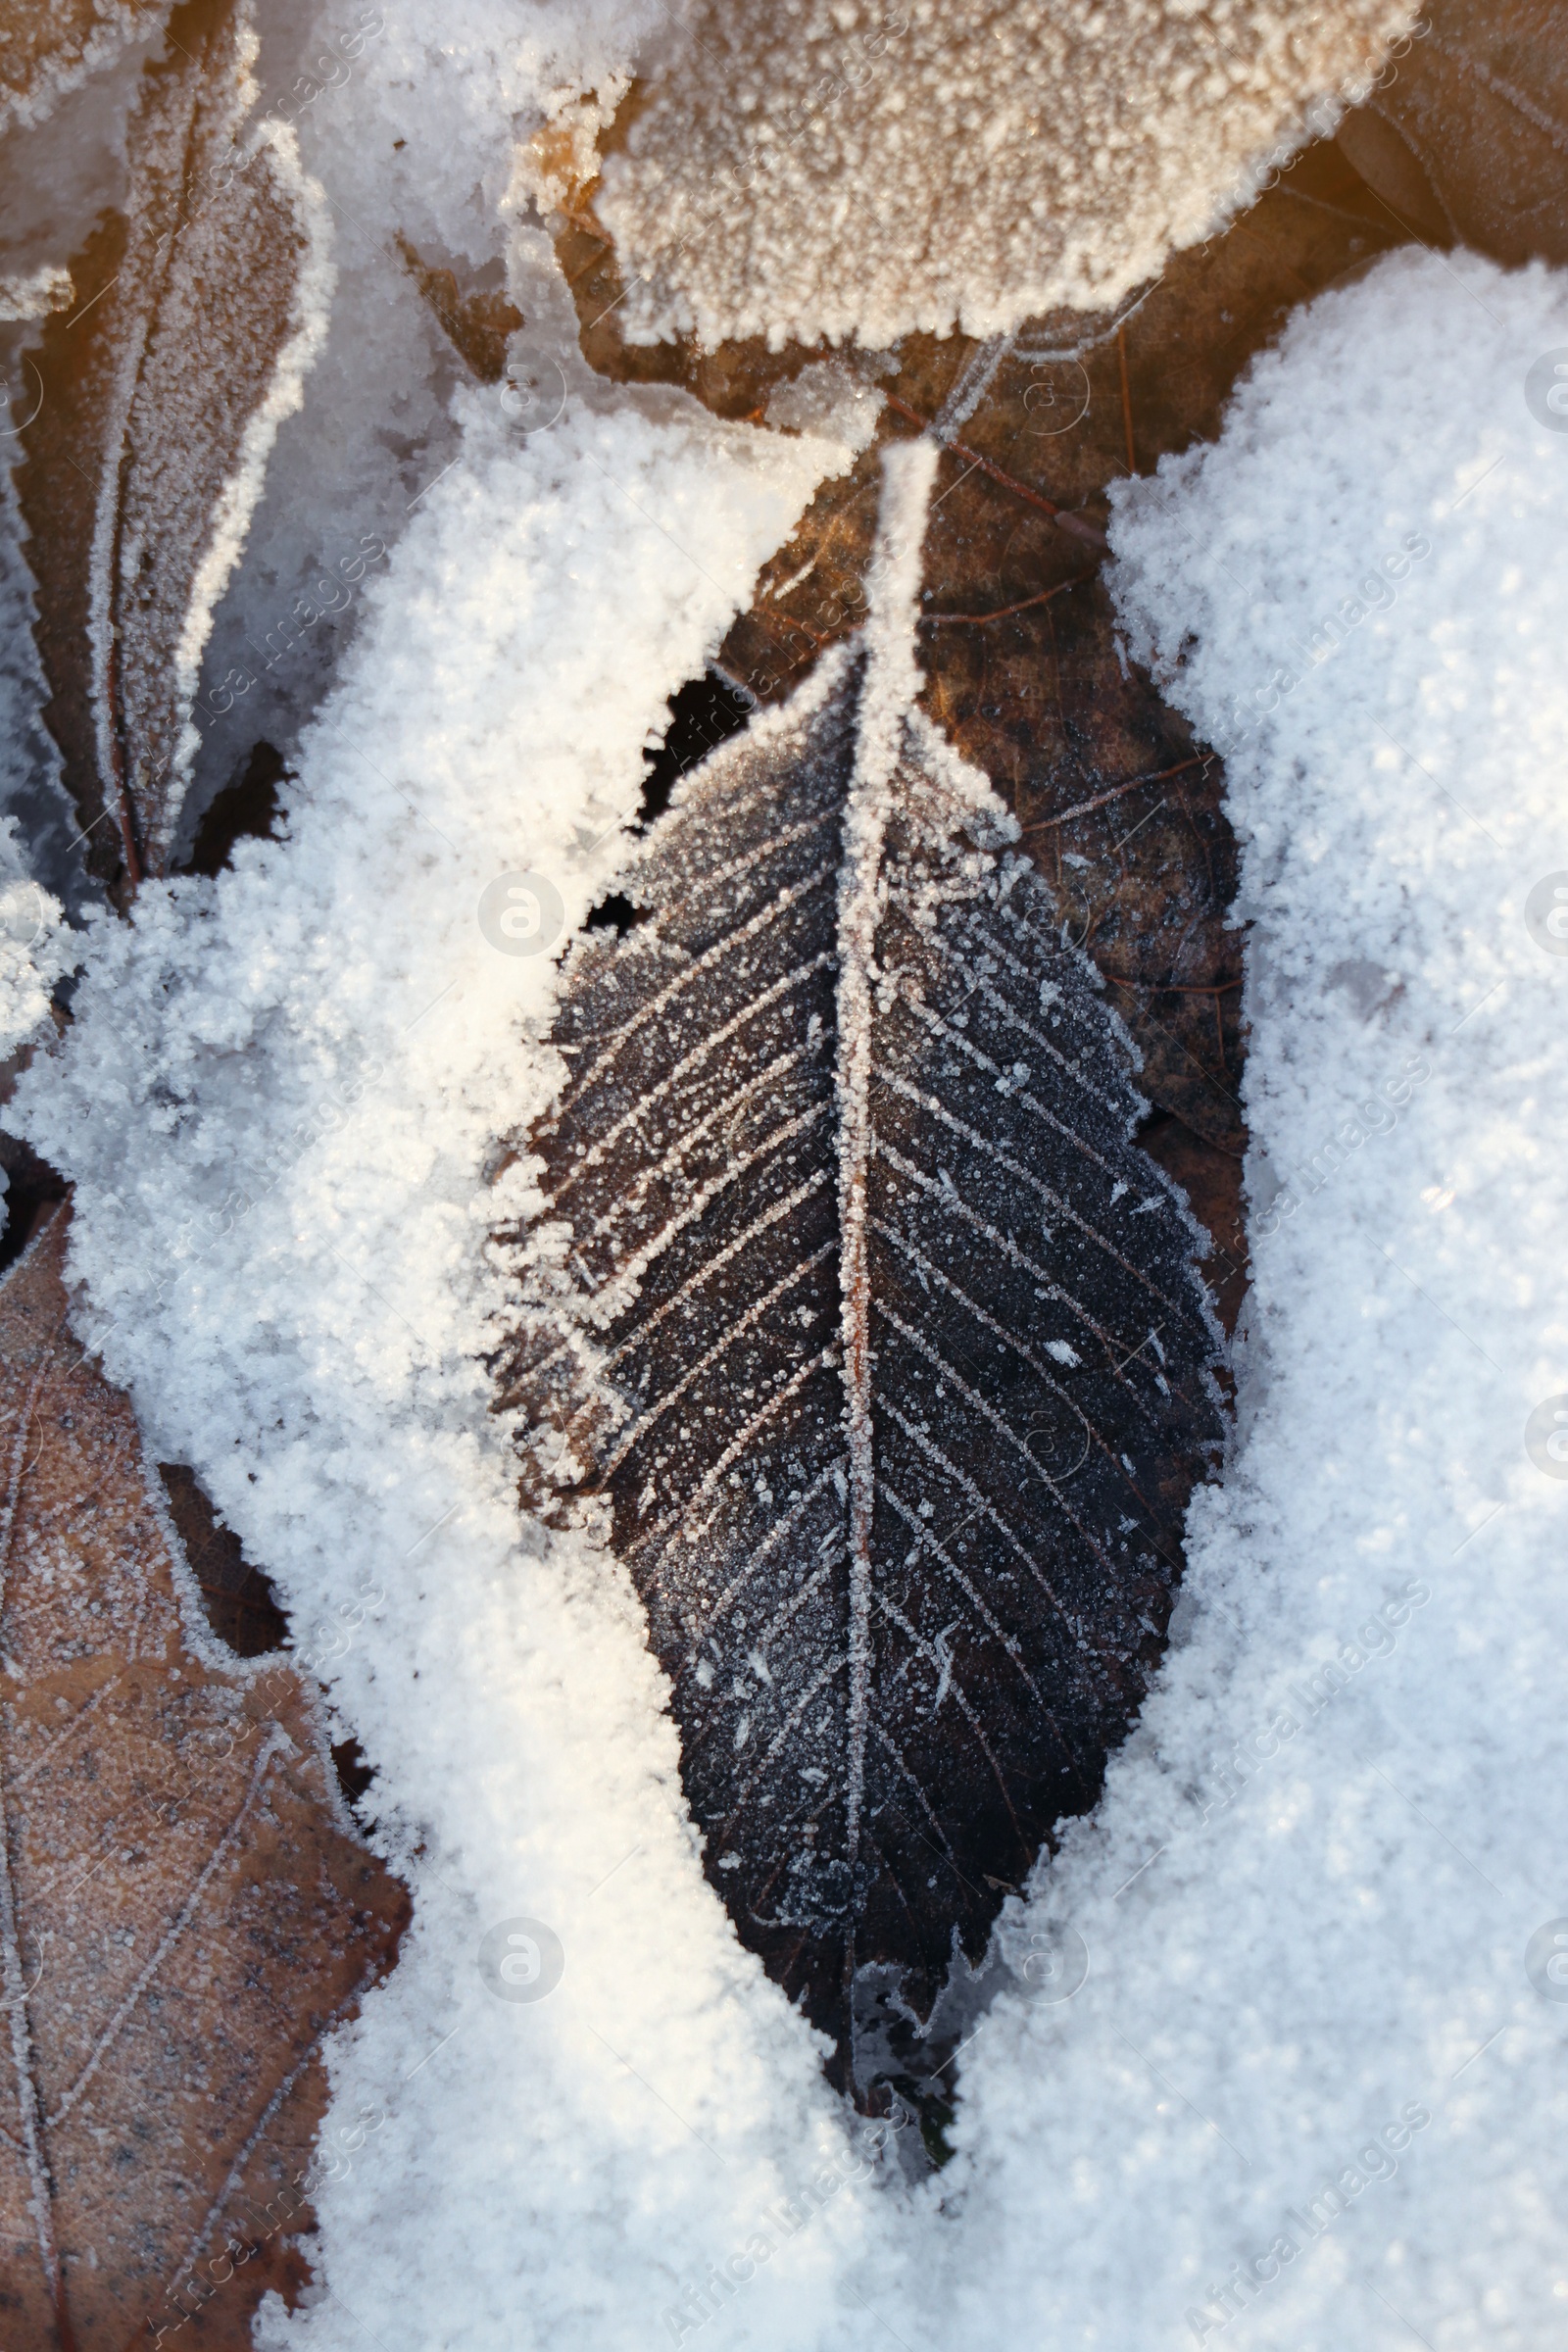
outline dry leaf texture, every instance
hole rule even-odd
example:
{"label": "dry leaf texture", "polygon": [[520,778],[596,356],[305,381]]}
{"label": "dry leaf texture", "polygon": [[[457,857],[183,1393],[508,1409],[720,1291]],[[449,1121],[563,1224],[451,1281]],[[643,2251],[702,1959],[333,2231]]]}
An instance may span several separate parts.
{"label": "dry leaf texture", "polygon": [[[619,942],[593,937],[576,952],[553,1035],[572,1072],[556,1117],[535,1139],[548,1204],[511,1393],[530,1403],[543,1479],[599,1499],[645,1603],[682,1729],[684,1777],[711,1875],[745,1937],[818,2024],[845,2038],[857,1970],[888,1964],[922,2015],[947,1977],[956,1937],[978,1959],[1004,1888],[1021,1883],[1059,1817],[1086,1809],[1149,1682],[1170,1604],[1180,1508],[1219,1423],[1209,1372],[1217,1338],[1192,1264],[1197,1228],[1131,1138],[1139,1108],[1120,1033],[990,790],[914,709],[913,600],[922,508],[913,494],[883,547],[870,651],[836,649],[804,691],[691,777],[625,887],[645,915]],[[924,492],[936,455],[930,444],[890,454],[893,480]]]}
{"label": "dry leaf texture", "polygon": [[404,1913],[403,1890],[358,1841],[323,1770],[319,1740],[298,1678],[278,1660],[246,1673],[203,1634],[187,1572],[127,1403],[81,1355],[67,1327],[62,1209],[0,1287],[0,1932],[7,2089],[0,2101],[0,2327],[8,2345],[120,2352],[140,2334],[195,2347],[241,2346],[261,2293],[297,2283],[302,2266],[287,2240],[311,2222],[302,2183],[326,2091],[317,2053],[323,2033],[390,1961]]}
{"label": "dry leaf texture", "polygon": [[148,32],[169,11],[169,0],[0,0],[0,130],[12,122],[25,126],[44,120],[59,98],[88,74],[108,64],[122,45]]}
{"label": "dry leaf texture", "polygon": [[243,544],[280,419],[298,406],[302,379],[323,337],[330,281],[320,196],[301,171],[293,131],[273,122],[253,128],[255,35],[250,9],[195,0],[172,19],[168,55],[148,69],[127,135],[131,170],[126,217],[110,216],[73,269],[81,307],[48,323],[37,358],[43,392],[19,483],[38,593],[40,648],[52,692],[46,710],[98,868],[108,879],[118,861],[130,881],[164,869],[196,744],[191,712],[213,612]]}
{"label": "dry leaf texture", "polygon": [[1026,10],[988,0],[700,0],[681,19],[630,122],[625,153],[610,156],[597,205],[629,279],[627,335],[634,341],[691,332],[706,346],[748,335],[885,344],[913,328],[991,334],[1060,304],[1087,311],[1115,302],[1250,195],[1272,148],[1281,159],[1307,136],[1309,105],[1322,100],[1313,127],[1331,128],[1341,94],[1364,95],[1390,39],[1413,13],[1403,0],[1342,0],[1309,10],[1273,0],[1201,10],[1183,0],[1079,0]]}
{"label": "dry leaf texture", "polygon": [[1433,0],[1423,11],[1421,36],[1397,59],[1369,100],[1341,125],[1339,143],[1396,219],[1424,240],[1471,245],[1512,266],[1536,258],[1568,265],[1568,22],[1557,0],[1513,0],[1502,10],[1482,0]]}

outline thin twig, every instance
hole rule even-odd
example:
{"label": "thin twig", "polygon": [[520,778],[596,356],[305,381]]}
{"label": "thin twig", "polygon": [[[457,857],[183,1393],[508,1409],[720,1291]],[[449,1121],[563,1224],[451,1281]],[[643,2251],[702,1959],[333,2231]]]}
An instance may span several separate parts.
{"label": "thin twig", "polygon": [[918,615],[918,626],[963,625],[978,625],[1013,615],[1048,602],[1064,591],[1083,584],[1097,576],[1092,572],[1086,572],[1059,583],[1046,591],[1006,607],[980,613],[947,613]]}
{"label": "thin twig", "polygon": [[1025,829],[1030,832],[1063,824],[1112,803],[1138,787],[1168,779],[1203,762],[1212,755],[1197,755],[1168,769],[1130,779],[1115,787],[1060,813],[1040,819]]}
{"label": "thin twig", "polygon": [[1116,339],[1119,368],[1121,399],[1125,434],[1128,471],[1136,474],[1137,468],[1125,330],[1125,325],[1118,327]]}

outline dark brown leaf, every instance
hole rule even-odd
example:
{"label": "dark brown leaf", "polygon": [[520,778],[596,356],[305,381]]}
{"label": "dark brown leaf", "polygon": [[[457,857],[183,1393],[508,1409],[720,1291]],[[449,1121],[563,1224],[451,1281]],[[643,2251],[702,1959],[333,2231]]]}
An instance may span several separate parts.
{"label": "dark brown leaf", "polygon": [[187,1568],[126,1399],[109,1387],[70,1336],[61,1272],[68,1212],[61,1208],[0,1286],[0,1965],[8,2026],[0,2116],[0,2322],[7,2343],[41,2352],[114,2352],[160,2335],[202,2352],[241,2352],[261,2294],[275,2287],[292,2300],[306,2274],[292,2238],[311,2226],[307,2174],[327,2092],[319,2041],[391,1962],[408,1907],[403,1888],[360,1843],[335,1794],[320,1729],[300,1679],[280,1660],[246,1675],[203,1636]]}
{"label": "dark brown leaf", "polygon": [[595,933],[574,952],[553,1034],[572,1072],[557,1115],[532,1141],[543,1161],[548,1222],[509,1380],[536,1430],[534,1499],[555,1488],[595,1499],[644,1599],[682,1731],[683,1775],[712,1879],[745,1940],[839,2044],[847,2079],[855,1993],[866,1971],[888,1971],[922,2017],[946,1983],[956,1941],[977,1962],[1006,1887],[1021,1885],[1059,1818],[1088,1808],[1157,1661],[1174,1580],[1181,1510],[1221,1426],[1211,1377],[1217,1337],[1192,1265],[1195,1228],[1131,1137],[1139,1107],[1116,1026],[995,798],[912,705],[909,612],[872,621],[866,654],[838,647],[799,696],[691,774],[621,886],[642,916],[620,940]]}
{"label": "dark brown leaf", "polygon": [[[1163,1118],[1152,1147],[1181,1176],[1216,1241],[1207,1271],[1225,1319],[1233,1320],[1246,1284],[1239,1185],[1246,1139],[1238,1094],[1243,1057],[1240,941],[1225,925],[1237,879],[1235,846],[1221,808],[1224,772],[1120,648],[1097,548],[1076,525],[1104,526],[1106,483],[1217,432],[1224,400],[1248,361],[1274,338],[1293,308],[1406,237],[1331,143],[1311,150],[1227,234],[1172,259],[1160,280],[1116,322],[1065,314],[1031,322],[1011,344],[908,336],[880,381],[889,395],[878,444],[932,426],[948,445],[927,552],[928,604],[921,635],[925,706],[1014,811],[1065,922],[1102,970],[1145,1059],[1138,1082]],[[859,625],[876,508],[877,445],[846,476],[826,483],[791,540],[764,568],[755,605],[732,628],[717,659],[719,672],[766,702],[789,694],[824,651]],[[593,221],[590,183],[560,221],[557,247],[573,285],[586,356],[612,376],[681,381],[723,416],[760,417],[772,389],[818,355],[747,343],[705,354],[687,345],[622,346],[612,252]]]}

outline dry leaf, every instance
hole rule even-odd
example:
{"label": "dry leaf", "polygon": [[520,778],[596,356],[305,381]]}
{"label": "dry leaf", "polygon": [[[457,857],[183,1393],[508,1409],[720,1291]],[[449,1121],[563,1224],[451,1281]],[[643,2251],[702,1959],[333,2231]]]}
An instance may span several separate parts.
{"label": "dry leaf", "polygon": [[1233,0],[1222,12],[1194,5],[1005,8],[981,0],[908,9],[872,0],[780,7],[776,0],[693,0],[671,11],[622,151],[608,163],[596,207],[627,273],[628,334],[644,342],[685,331],[709,346],[751,333],[883,346],[913,329],[994,333],[1060,302],[1083,310],[1117,303],[1235,206],[1266,150],[1298,146],[1309,121],[1331,127],[1338,90],[1362,94],[1406,13],[1399,0]]}
{"label": "dry leaf", "polygon": [[1006,1887],[1021,1885],[1059,1818],[1088,1809],[1156,1665],[1178,1567],[1178,1531],[1189,1489],[1218,1438],[1216,1334],[1192,1264],[1196,1228],[1131,1138],[1139,1113],[1123,1041],[993,793],[914,706],[913,594],[934,449],[892,452],[879,571],[888,582],[861,653],[836,648],[798,697],[694,772],[621,886],[645,918],[573,954],[552,1035],[571,1072],[559,1111],[534,1139],[547,1198],[542,1252],[508,1398],[526,1405],[545,1485],[597,1498],[642,1596],[682,1732],[683,1776],[712,1880],[744,1938],[848,2057],[855,1998],[868,1969],[924,2017],[947,1981],[956,1939],[977,1963]]}
{"label": "dry leaf", "polygon": [[[1224,772],[1120,648],[1095,544],[1048,510],[1102,525],[1105,483],[1217,432],[1224,400],[1249,359],[1272,339],[1294,307],[1404,239],[1404,232],[1331,143],[1311,150],[1221,238],[1174,258],[1157,283],[1116,320],[1060,313],[992,344],[910,335],[878,379],[889,395],[880,443],[934,423],[948,446],[927,552],[928,605],[921,636],[925,706],[1014,811],[1071,933],[1097,961],[1145,1058],[1138,1084],[1157,1109],[1141,1140],[1181,1182],[1217,1246],[1206,1269],[1223,1320],[1233,1321],[1245,1290],[1240,942],[1225,925],[1235,887],[1236,848],[1221,808]],[[848,475],[826,483],[791,540],[764,568],[754,607],[731,627],[716,672],[766,702],[788,695],[829,646],[859,625],[876,507],[877,446]],[[626,346],[613,254],[581,209],[557,234],[590,362],[614,378],[679,380],[722,416],[762,417],[775,385],[812,364],[801,348]]]}
{"label": "dry leaf", "polygon": [[1413,38],[1396,45],[1396,61],[1367,102],[1341,124],[1337,140],[1354,167],[1402,226],[1424,241],[1468,244],[1513,266],[1537,257],[1557,265],[1568,263],[1568,20],[1557,0],[1513,0],[1502,10],[1479,0],[1430,0]]}
{"label": "dry leaf", "polygon": [[149,32],[169,11],[170,0],[0,0],[0,131],[13,122],[25,126],[44,120],[61,96],[88,74],[108,64],[122,45]]}
{"label": "dry leaf", "polygon": [[320,2039],[390,1963],[407,1910],[404,1890],[359,1841],[333,1788],[311,1705],[296,1674],[280,1659],[247,1672],[208,1636],[156,1477],[143,1458],[132,1411],[71,1339],[62,1272],[68,1212],[60,1209],[0,1286],[0,1962],[9,2026],[6,2093],[0,2101],[0,2319],[7,2342],[41,2352],[122,2352],[141,2335],[211,2351],[248,2344],[250,2316],[269,2286],[293,2294],[305,2273],[292,2236],[310,2227],[307,2171],[325,2097]]}
{"label": "dry leaf", "polygon": [[323,336],[330,280],[319,193],[301,172],[293,131],[275,122],[253,126],[255,36],[250,1],[192,0],[172,18],[167,56],[148,68],[127,135],[131,181],[126,216],[109,215],[72,267],[79,307],[47,322],[35,361],[42,392],[18,483],[38,592],[38,641],[52,694],[44,713],[61,750],[94,870],[108,880],[164,870],[198,740],[191,713],[213,612],[242,548],[279,420],[299,405],[301,381]]}

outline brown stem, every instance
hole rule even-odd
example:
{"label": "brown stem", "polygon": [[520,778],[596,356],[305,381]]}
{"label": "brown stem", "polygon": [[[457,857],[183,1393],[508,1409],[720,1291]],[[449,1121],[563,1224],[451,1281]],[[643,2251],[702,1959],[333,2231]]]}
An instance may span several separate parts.
{"label": "brown stem", "polygon": [[919,626],[961,625],[978,625],[1016,614],[1048,602],[1067,590],[1083,584],[1097,576],[1092,572],[1086,572],[1059,583],[1046,591],[1006,607],[983,613],[948,613],[919,615]]}
{"label": "brown stem", "polygon": [[1128,472],[1136,473],[1137,469],[1129,374],[1126,346],[1125,325],[1117,329],[1116,339],[1119,368],[1121,400],[1126,443]]}

